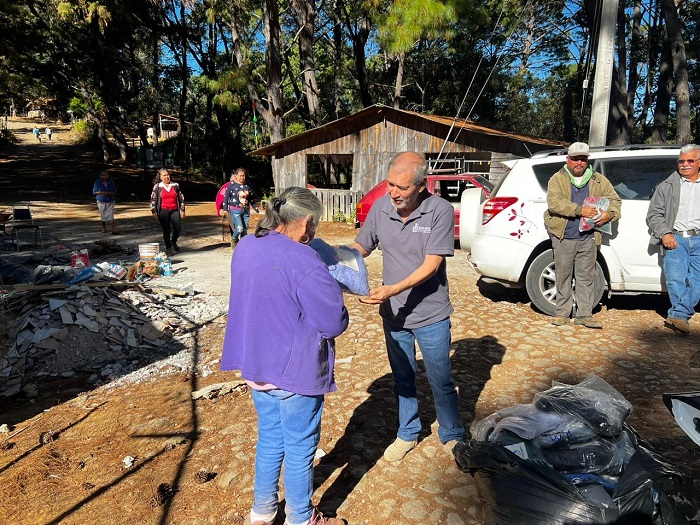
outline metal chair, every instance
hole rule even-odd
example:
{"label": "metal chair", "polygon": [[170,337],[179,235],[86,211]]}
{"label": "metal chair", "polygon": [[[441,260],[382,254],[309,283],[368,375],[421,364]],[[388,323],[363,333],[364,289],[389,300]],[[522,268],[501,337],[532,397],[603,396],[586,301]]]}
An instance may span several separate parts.
{"label": "metal chair", "polygon": [[7,229],[7,224],[11,221],[12,217],[12,213],[10,212],[6,212],[3,210],[4,211],[0,211],[0,230],[3,234],[7,234],[6,227]]}
{"label": "metal chair", "polygon": [[12,232],[12,242],[18,252],[20,249],[20,232],[28,230],[33,230],[34,234],[34,242],[32,246],[42,248],[43,246],[41,228],[34,222],[29,205],[15,204],[12,207],[12,216],[10,224]]}

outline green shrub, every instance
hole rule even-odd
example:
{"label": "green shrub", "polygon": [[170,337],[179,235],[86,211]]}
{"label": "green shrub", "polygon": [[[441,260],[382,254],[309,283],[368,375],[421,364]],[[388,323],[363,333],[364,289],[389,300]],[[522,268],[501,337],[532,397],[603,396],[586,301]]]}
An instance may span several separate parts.
{"label": "green shrub", "polygon": [[72,128],[72,132],[73,142],[77,144],[87,144],[91,143],[94,137],[94,130],[92,122],[82,121],[78,121],[73,124]]}

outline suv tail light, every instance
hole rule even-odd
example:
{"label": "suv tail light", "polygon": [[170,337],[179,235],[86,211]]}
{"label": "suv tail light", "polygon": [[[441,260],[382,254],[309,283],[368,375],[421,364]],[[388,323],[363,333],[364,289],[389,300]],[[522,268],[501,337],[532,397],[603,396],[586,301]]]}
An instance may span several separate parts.
{"label": "suv tail light", "polygon": [[482,213],[482,225],[486,224],[494,217],[501,212],[517,202],[517,197],[494,197],[485,202]]}

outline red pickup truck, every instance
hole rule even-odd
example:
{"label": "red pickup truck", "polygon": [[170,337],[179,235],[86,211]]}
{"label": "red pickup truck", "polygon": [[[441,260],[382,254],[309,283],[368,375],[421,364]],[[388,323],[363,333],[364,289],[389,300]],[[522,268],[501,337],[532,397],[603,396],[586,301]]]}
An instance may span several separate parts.
{"label": "red pickup truck", "polygon": [[[427,190],[442,197],[452,203],[455,209],[455,239],[459,239],[459,231],[460,203],[462,192],[469,188],[481,188],[487,199],[494,186],[483,175],[472,173],[457,174],[427,175]],[[363,225],[369,211],[376,200],[387,193],[387,185],[385,179],[364,195],[357,205],[355,227],[359,228]]]}

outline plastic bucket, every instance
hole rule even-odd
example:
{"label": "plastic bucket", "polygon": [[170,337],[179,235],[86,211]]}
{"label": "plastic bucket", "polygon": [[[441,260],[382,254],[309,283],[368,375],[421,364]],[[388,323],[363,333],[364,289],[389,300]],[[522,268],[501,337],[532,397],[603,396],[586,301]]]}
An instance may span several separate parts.
{"label": "plastic bucket", "polygon": [[144,261],[150,261],[154,260],[159,251],[159,243],[148,243],[144,244],[138,244],[140,260]]}

